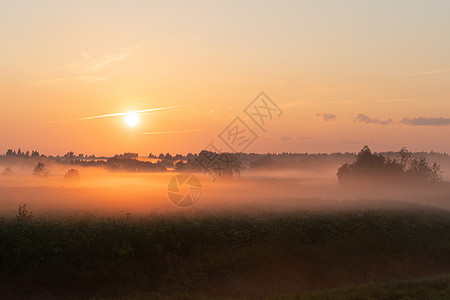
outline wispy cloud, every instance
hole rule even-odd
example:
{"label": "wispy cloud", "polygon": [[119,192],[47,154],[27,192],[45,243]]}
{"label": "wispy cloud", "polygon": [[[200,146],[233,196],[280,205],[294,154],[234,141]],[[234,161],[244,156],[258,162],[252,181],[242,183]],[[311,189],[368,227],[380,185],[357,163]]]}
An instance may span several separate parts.
{"label": "wispy cloud", "polygon": [[438,69],[425,71],[412,73],[398,75],[398,77],[405,77],[420,76],[437,74],[446,73],[450,72],[450,68],[445,68],[441,69]]}
{"label": "wispy cloud", "polygon": [[419,117],[415,118],[404,118],[399,122],[406,125],[417,126],[441,126],[450,125],[450,118],[438,117]]}
{"label": "wispy cloud", "polygon": [[172,107],[156,108],[147,109],[134,111],[117,113],[101,115],[89,117],[87,117],[79,119],[80,120],[86,120],[102,118],[110,117],[123,116],[129,114],[136,114],[150,112],[175,108],[177,107],[173,106]]}
{"label": "wispy cloud", "polygon": [[172,106],[170,107],[152,108],[140,110],[124,112],[115,113],[99,115],[80,118],[74,119],[65,120],[53,121],[49,121],[38,123],[33,124],[35,125],[44,124],[65,123],[77,121],[89,120],[96,119],[114,117],[123,116],[129,114],[143,114],[151,112],[166,110],[177,108],[181,107],[179,106]]}
{"label": "wispy cloud", "polygon": [[302,106],[306,106],[310,105],[310,102],[306,100],[297,100],[299,101],[295,101],[282,104],[282,109],[286,110],[287,109],[293,107]]}
{"label": "wispy cloud", "polygon": [[367,124],[372,124],[387,125],[392,123],[393,121],[393,120],[389,118],[384,120],[381,120],[376,118],[372,118],[363,114],[359,114],[355,119],[354,122],[362,123]]}
{"label": "wispy cloud", "polygon": [[324,122],[325,121],[335,121],[337,117],[335,117],[337,116],[331,113],[318,113],[317,112],[316,117],[322,118]]}
{"label": "wispy cloud", "polygon": [[416,101],[418,99],[412,98],[401,98],[395,99],[396,98],[392,99],[383,99],[375,100],[375,102],[382,103],[387,103],[410,102]]}
{"label": "wispy cloud", "polygon": [[153,135],[170,134],[182,133],[193,132],[198,132],[207,130],[205,129],[186,129],[188,130],[183,130],[165,131],[154,132],[142,133],[145,135]]}
{"label": "wispy cloud", "polygon": [[90,83],[101,81],[109,80],[109,77],[103,77],[87,76],[76,75],[72,76],[69,76],[57,78],[46,80],[39,82],[39,85],[46,85],[59,82],[72,80],[77,81],[81,81],[85,82]]}
{"label": "wispy cloud", "polygon": [[115,62],[126,60],[131,54],[138,50],[142,46],[139,44],[132,47],[124,48],[113,52],[109,52],[97,58],[93,57],[87,52],[81,52],[81,58],[75,62],[71,63],[62,69],[65,75],[39,82],[39,85],[46,85],[57,82],[66,81],[81,81],[89,83],[111,79],[106,73],[108,67]]}
{"label": "wispy cloud", "polygon": [[356,102],[352,100],[340,100],[338,101],[329,101],[329,103],[334,104],[348,104]]}
{"label": "wispy cloud", "polygon": [[363,114],[359,114],[355,119],[354,122],[362,123],[367,124],[377,124],[381,125],[396,124],[400,124],[412,126],[443,126],[450,125],[450,117],[418,117],[408,118],[406,117],[398,121],[394,121],[390,118],[383,120],[375,118],[372,118]]}

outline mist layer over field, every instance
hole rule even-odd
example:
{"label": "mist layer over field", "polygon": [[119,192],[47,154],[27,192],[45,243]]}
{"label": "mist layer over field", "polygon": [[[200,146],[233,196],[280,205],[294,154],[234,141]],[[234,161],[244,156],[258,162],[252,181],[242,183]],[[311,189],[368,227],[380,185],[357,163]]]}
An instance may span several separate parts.
{"label": "mist layer over field", "polygon": [[167,188],[171,178],[180,173],[170,172],[150,172],[146,173],[124,172],[113,172],[100,168],[78,168],[81,177],[76,180],[66,180],[64,174],[70,166],[54,164],[48,166],[49,173],[47,177],[32,176],[28,166],[13,166],[14,175],[10,176],[0,176],[0,192],[1,212],[7,214],[16,212],[18,205],[26,203],[29,209],[35,213],[74,213],[117,214],[125,212],[136,214],[146,214],[156,210],[160,212],[182,211],[186,212],[208,210],[244,210],[248,212],[259,210],[312,209],[351,207],[370,203],[369,199],[387,199],[405,201],[444,208],[450,208],[449,200],[450,190],[447,184],[428,187],[390,187],[365,186],[348,188],[339,187],[334,168],[322,168],[316,171],[297,171],[293,170],[273,171],[243,172],[240,178],[213,181],[207,174],[196,174],[201,181],[202,191],[200,200],[194,207],[181,209],[168,199]]}
{"label": "mist layer over field", "polygon": [[[200,200],[193,207],[181,208],[173,204],[168,197],[168,187],[172,177],[191,173],[161,172],[118,172],[96,167],[87,168],[53,163],[46,164],[47,176],[32,176],[32,165],[11,165],[11,175],[0,177],[0,291],[9,299],[39,298],[60,299],[67,294],[76,299],[95,298],[184,299],[191,294],[193,299],[231,298],[259,299],[289,293],[299,296],[312,291],[396,280],[408,280],[444,274],[436,279],[420,279],[442,282],[438,285],[428,285],[428,293],[444,294],[449,285],[448,274],[450,269],[448,232],[450,223],[449,186],[446,182],[421,186],[392,184],[388,187],[367,183],[350,187],[339,187],[335,167],[301,170],[266,170],[241,172],[241,176],[232,179],[212,181],[211,177],[198,173],[202,188]],[[344,293],[379,294],[382,290],[390,295],[399,293],[383,286]],[[69,179],[64,175],[70,168],[77,168],[81,177]],[[181,188],[180,194],[190,190]]]}

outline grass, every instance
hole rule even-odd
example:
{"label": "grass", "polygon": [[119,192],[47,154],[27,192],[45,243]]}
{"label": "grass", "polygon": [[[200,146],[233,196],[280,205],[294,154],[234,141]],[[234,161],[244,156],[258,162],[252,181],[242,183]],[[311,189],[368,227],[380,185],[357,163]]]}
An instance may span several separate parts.
{"label": "grass", "polygon": [[[442,275],[406,281],[397,281],[389,283],[372,283],[338,289],[325,290],[297,295],[278,295],[267,297],[268,300],[366,300],[374,299],[381,300],[448,300],[450,293],[450,274]],[[182,293],[167,295],[163,295],[155,293],[148,294],[133,294],[122,298],[125,299],[133,299],[137,300],[146,299],[160,299],[167,300],[190,299],[194,300],[196,299],[205,300],[209,297]],[[224,300],[229,298],[219,298]]]}
{"label": "grass", "polygon": [[[166,215],[153,214],[142,217],[131,217],[127,215],[112,218],[91,216],[71,218],[45,217],[32,216],[23,208],[17,218],[0,218],[0,298],[108,298],[112,297],[135,298],[160,298],[164,297],[184,299],[189,295],[218,298],[263,298],[275,295],[300,295],[298,299],[366,299],[378,290],[386,291],[385,299],[408,299],[407,290],[417,286],[417,292],[428,290],[439,299],[439,291],[434,288],[435,283],[448,289],[448,275],[430,281],[369,285],[356,288],[307,294],[313,291],[360,285],[372,282],[412,279],[450,272],[450,213],[442,210],[416,207],[394,209],[361,209],[338,211],[242,214],[238,213],[213,214],[209,213]],[[402,290],[406,295],[396,297]]]}
{"label": "grass", "polygon": [[400,281],[389,283],[375,283],[365,284],[361,286],[315,292],[302,295],[278,296],[270,297],[271,300],[354,300],[361,299],[396,300],[445,300],[449,298],[450,292],[450,274],[437,276],[416,280]]}

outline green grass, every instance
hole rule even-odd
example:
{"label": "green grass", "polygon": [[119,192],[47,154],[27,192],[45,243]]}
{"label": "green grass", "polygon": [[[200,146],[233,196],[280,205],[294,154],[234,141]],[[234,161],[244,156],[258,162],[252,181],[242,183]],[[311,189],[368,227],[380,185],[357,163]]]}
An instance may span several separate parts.
{"label": "green grass", "polygon": [[[450,272],[450,212],[435,209],[415,207],[394,209],[357,209],[348,211],[269,213],[246,214],[232,213],[215,214],[209,213],[169,215],[152,214],[144,217],[122,217],[112,218],[90,217],[65,218],[51,217],[29,217],[25,211],[17,218],[4,218],[0,220],[0,298],[64,298],[99,298],[120,297],[129,298],[172,297],[183,299],[187,295],[201,295],[206,298],[262,298],[274,295],[303,295],[304,299],[358,299],[380,290],[402,293],[402,284],[370,285],[350,290],[330,291],[323,294],[304,294],[311,291],[330,289],[381,281],[406,280]],[[412,299],[403,297],[389,296],[381,299]],[[403,292],[407,294],[408,284],[414,287],[414,282],[403,285]],[[423,281],[422,289],[427,290],[427,281]],[[337,298],[325,298],[330,292]],[[444,280],[448,290],[448,276]],[[345,298],[346,293],[355,296]],[[430,283],[430,293],[434,286]]]}

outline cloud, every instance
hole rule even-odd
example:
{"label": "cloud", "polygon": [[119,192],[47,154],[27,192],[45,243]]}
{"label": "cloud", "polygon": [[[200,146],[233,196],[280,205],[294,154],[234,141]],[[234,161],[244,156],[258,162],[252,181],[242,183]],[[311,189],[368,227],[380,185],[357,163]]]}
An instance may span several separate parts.
{"label": "cloud", "polygon": [[427,117],[429,118],[423,117],[419,117],[415,118],[404,118],[399,122],[406,125],[417,126],[441,126],[450,125],[450,118],[438,117]]}
{"label": "cloud", "polygon": [[34,123],[34,125],[44,124],[65,123],[77,121],[90,120],[95,119],[106,118],[124,116],[130,114],[147,114],[151,112],[166,110],[168,110],[181,107],[182,106],[169,106],[171,107],[167,107],[151,108],[133,111],[114,113],[99,115],[80,118],[67,120],[53,121],[49,121],[38,123]]}
{"label": "cloud", "polygon": [[324,120],[322,121],[335,121],[337,117],[335,117],[337,116],[331,113],[318,113],[317,112],[316,117],[320,117]]}
{"label": "cloud", "polygon": [[356,101],[350,100],[342,100],[338,101],[329,101],[329,103],[334,104],[349,104],[354,102]]}
{"label": "cloud", "polygon": [[393,121],[393,120],[389,118],[385,120],[382,120],[374,118],[369,117],[363,114],[359,114],[355,119],[354,122],[362,123],[367,124],[372,124],[387,125],[392,123]]}
{"label": "cloud", "polygon": [[402,98],[400,99],[380,99],[375,101],[375,102],[382,103],[389,103],[406,102],[412,102],[418,100],[414,98]]}
{"label": "cloud", "polygon": [[85,51],[81,52],[81,57],[79,60],[72,63],[63,68],[65,75],[39,82],[40,86],[62,81],[81,81],[90,83],[100,81],[109,80],[110,78],[106,75],[107,67],[115,62],[125,60],[133,53],[139,49],[141,45],[139,44],[132,47],[124,48],[114,52],[106,53],[100,57],[95,58]]}
{"label": "cloud", "polygon": [[418,76],[429,75],[445,73],[450,72],[450,68],[445,68],[443,69],[439,69],[431,70],[420,72],[404,74],[398,75],[398,77],[407,77]]}
{"label": "cloud", "polygon": [[195,132],[204,131],[207,129],[188,129],[186,130],[180,130],[168,131],[152,132],[142,133],[145,135],[154,135],[169,134],[184,133],[191,132]]}
{"label": "cloud", "polygon": [[107,77],[84,76],[82,76],[76,75],[78,76],[70,76],[58,78],[51,79],[43,81],[40,82],[41,85],[44,85],[58,82],[71,80],[78,81],[83,81],[89,83],[108,80],[110,79]]}
{"label": "cloud", "polygon": [[[140,48],[140,45],[135,45],[137,46],[126,48],[124,49],[119,52],[111,53],[103,55],[101,58],[95,59],[88,63],[81,72],[82,73],[91,73],[100,70],[104,68],[108,65],[116,61],[124,60],[126,59],[134,52],[139,48]],[[90,56],[86,53],[85,53],[81,55],[85,58],[90,58]]]}
{"label": "cloud", "polygon": [[282,136],[280,137],[281,141],[288,141],[292,139],[291,137],[286,136]]}

